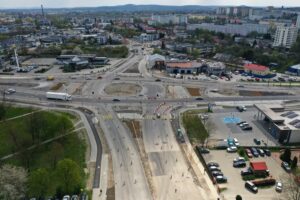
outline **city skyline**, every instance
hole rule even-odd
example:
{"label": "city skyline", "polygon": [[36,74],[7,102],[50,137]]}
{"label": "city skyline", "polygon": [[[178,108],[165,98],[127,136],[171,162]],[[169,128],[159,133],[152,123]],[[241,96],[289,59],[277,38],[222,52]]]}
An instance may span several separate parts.
{"label": "city skyline", "polygon": [[[0,9],[19,8],[38,8],[42,3],[45,7],[52,8],[61,8],[84,7],[88,7],[109,6],[122,5],[127,4],[146,5],[150,4],[161,5],[179,5],[177,6],[186,5],[192,5],[215,6],[238,6],[242,5],[251,6],[257,6],[261,7],[268,6],[282,7],[283,2],[276,0],[271,1],[253,0],[251,2],[244,0],[239,0],[235,1],[231,0],[225,1],[227,0],[197,0],[177,1],[175,2],[171,0],[159,0],[161,1],[153,0],[149,0],[137,1],[131,0],[127,1],[121,0],[102,0],[100,1],[96,0],[77,1],[65,0],[61,1],[57,0],[29,0],[25,2],[22,0],[17,0],[13,1],[7,0],[1,0]],[[293,0],[286,0],[283,5],[286,7],[293,7],[300,6],[300,4]]]}

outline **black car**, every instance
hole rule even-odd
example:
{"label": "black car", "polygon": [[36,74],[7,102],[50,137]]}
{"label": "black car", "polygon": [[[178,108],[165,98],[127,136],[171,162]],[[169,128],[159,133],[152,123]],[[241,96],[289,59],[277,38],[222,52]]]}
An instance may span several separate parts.
{"label": "black car", "polygon": [[118,102],[121,100],[119,99],[114,99],[111,101]]}
{"label": "black car", "polygon": [[261,145],[261,141],[255,138],[253,139],[255,140],[253,140],[256,145]]}
{"label": "black car", "polygon": [[201,100],[203,100],[203,98],[199,97],[197,98],[195,99],[200,101]]}
{"label": "black car", "polygon": [[266,149],[264,149],[264,151],[265,155],[270,156],[271,156],[271,154],[270,150]]}
{"label": "black car", "polygon": [[220,171],[214,171],[212,172],[211,172],[214,177],[221,176],[225,175]]}
{"label": "black car", "polygon": [[219,164],[215,162],[211,162],[207,163],[208,168],[209,167],[214,166],[219,167]]}
{"label": "black car", "polygon": [[234,162],[233,165],[233,167],[238,168],[246,167],[246,162],[244,161],[237,161],[239,162]]}
{"label": "black car", "polygon": [[154,80],[157,82],[158,82],[162,81],[159,79]]}
{"label": "black car", "polygon": [[254,129],[251,127],[253,126],[248,126],[250,125],[242,127],[242,130],[246,131]]}
{"label": "black car", "polygon": [[253,170],[252,172],[251,168],[246,169],[241,171],[241,176],[253,175],[251,174],[253,174]]}
{"label": "black car", "polygon": [[205,154],[210,153],[209,149],[197,146],[196,147],[197,151],[202,154]]}
{"label": "black car", "polygon": [[253,147],[250,149],[254,157],[259,157],[259,154],[256,148]]}
{"label": "black car", "polygon": [[219,183],[226,183],[227,182],[227,178],[224,176],[219,176],[215,177],[216,182]]}

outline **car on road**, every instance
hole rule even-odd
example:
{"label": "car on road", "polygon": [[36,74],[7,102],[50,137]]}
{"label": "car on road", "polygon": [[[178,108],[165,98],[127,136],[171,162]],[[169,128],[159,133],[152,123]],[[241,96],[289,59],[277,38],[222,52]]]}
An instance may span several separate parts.
{"label": "car on road", "polygon": [[119,99],[114,99],[111,101],[118,102],[121,100]]}
{"label": "car on road", "polygon": [[236,87],[244,88],[246,86],[242,85],[237,85]]}
{"label": "car on road", "polygon": [[238,152],[237,151],[237,147],[235,146],[231,146],[227,148],[227,152],[230,153]]}
{"label": "car on road", "polygon": [[102,76],[98,76],[97,79],[102,79]]}
{"label": "car on road", "polygon": [[253,139],[253,140],[256,145],[261,145],[261,141],[256,138]]}
{"label": "car on road", "polygon": [[120,78],[119,77],[115,77],[114,80],[120,80]]}
{"label": "car on road", "polygon": [[276,182],[275,186],[275,190],[278,192],[282,192],[283,184],[280,182]]}
{"label": "car on road", "polygon": [[258,188],[250,181],[246,181],[245,183],[245,187],[249,190],[254,193],[257,193],[258,192]]}
{"label": "car on road", "polygon": [[157,82],[158,82],[162,81],[159,79],[154,80]]}
{"label": "car on road", "polygon": [[247,149],[245,150],[248,157],[248,158],[252,158],[253,156],[253,155],[250,149]]}
{"label": "car on road", "polygon": [[286,172],[290,173],[291,171],[291,169],[288,163],[283,161],[281,164],[281,166]]}
{"label": "car on road", "polygon": [[200,97],[199,97],[198,97],[194,100],[199,100],[200,101],[204,99]]}
{"label": "car on road", "polygon": [[16,93],[16,90],[12,88],[8,88],[10,89],[5,90],[5,94],[11,94]]}
{"label": "car on road", "polygon": [[264,149],[264,151],[265,155],[270,156],[271,156],[271,151],[268,149]]}
{"label": "car on road", "polygon": [[215,179],[217,183],[226,183],[227,182],[227,178],[224,176],[216,176]]}
{"label": "car on road", "polygon": [[214,166],[219,167],[219,164],[215,162],[211,162],[207,163],[208,168],[209,167]]}
{"label": "car on road", "polygon": [[244,106],[238,106],[236,107],[238,111],[243,112],[247,110],[248,109]]}

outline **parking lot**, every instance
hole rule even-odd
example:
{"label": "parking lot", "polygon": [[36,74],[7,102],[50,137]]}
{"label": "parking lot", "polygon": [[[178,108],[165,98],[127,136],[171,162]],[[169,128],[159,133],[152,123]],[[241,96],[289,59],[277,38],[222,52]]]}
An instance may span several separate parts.
{"label": "parking lot", "polygon": [[[248,108],[248,110],[244,112],[240,112],[233,108],[226,108],[224,109],[217,110],[213,113],[209,114],[209,120],[214,124],[213,129],[210,134],[210,141],[216,141],[225,139],[229,137],[238,139],[241,146],[254,146],[255,144],[253,141],[254,137],[262,141],[262,146],[264,143],[269,146],[276,146],[276,142],[267,132],[262,126],[255,118],[257,111],[253,108]],[[236,123],[239,121],[245,121],[254,129],[246,131],[242,130]],[[215,146],[218,142],[213,143],[209,143]],[[231,119],[233,120],[228,120]]]}
{"label": "parking lot", "polygon": [[[225,199],[232,200],[238,194],[242,196],[243,200],[261,200],[284,200],[284,193],[277,193],[274,186],[262,189],[259,188],[257,194],[252,193],[248,191],[245,187],[245,182],[242,178],[240,174],[241,170],[246,168],[236,168],[232,167],[234,158],[238,157],[238,153],[228,153],[224,150],[211,150],[209,154],[204,154],[203,156],[206,162],[206,163],[211,162],[216,162],[221,166],[219,167],[227,178],[228,182],[223,184],[219,184],[220,188],[227,188],[220,194],[224,195]],[[287,173],[282,169],[280,165],[281,164],[273,155],[270,157],[264,157],[252,158],[251,161],[265,161],[272,177],[276,179],[276,181],[281,180]],[[249,161],[247,161],[247,167],[249,167]],[[283,188],[284,191],[284,185]]]}

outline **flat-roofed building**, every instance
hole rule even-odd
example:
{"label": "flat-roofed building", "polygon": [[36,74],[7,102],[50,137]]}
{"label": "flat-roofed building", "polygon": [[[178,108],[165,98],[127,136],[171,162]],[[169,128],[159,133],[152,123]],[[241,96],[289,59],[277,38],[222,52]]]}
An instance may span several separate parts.
{"label": "flat-roofed building", "polygon": [[300,110],[286,111],[284,107],[280,105],[276,104],[255,104],[254,106],[258,109],[257,119],[270,135],[275,138],[278,142],[282,144],[299,143],[300,141]]}

